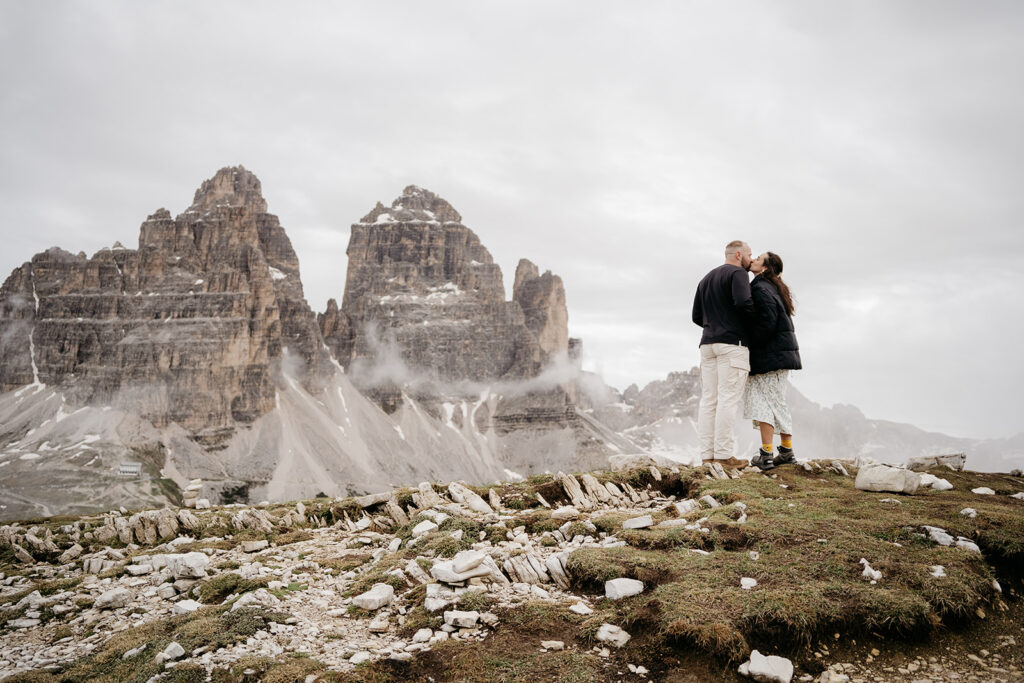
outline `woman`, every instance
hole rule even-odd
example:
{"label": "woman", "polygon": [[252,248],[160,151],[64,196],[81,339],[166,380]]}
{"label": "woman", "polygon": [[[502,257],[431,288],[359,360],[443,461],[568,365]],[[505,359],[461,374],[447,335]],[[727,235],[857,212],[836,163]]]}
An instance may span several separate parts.
{"label": "woman", "polygon": [[[777,254],[768,251],[752,261],[750,271],[756,275],[750,285],[756,313],[751,324],[750,371],[744,394],[744,418],[753,420],[754,429],[760,429],[762,447],[750,463],[764,470],[795,461],[792,445],[792,420],[785,396],[789,371],[801,369],[800,355],[792,319],[794,309],[790,290],[782,280],[783,262]],[[781,443],[776,456],[773,447],[773,438],[776,431],[780,433]]]}

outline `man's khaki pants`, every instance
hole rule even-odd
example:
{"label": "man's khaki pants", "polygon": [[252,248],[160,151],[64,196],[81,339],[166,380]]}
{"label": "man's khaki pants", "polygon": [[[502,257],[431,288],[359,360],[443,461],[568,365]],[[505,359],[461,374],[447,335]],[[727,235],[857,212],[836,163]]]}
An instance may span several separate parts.
{"label": "man's khaki pants", "polygon": [[746,347],[732,344],[717,343],[700,345],[702,390],[698,418],[698,430],[702,460],[724,460],[734,457],[735,444],[734,425],[749,372],[749,351]]}

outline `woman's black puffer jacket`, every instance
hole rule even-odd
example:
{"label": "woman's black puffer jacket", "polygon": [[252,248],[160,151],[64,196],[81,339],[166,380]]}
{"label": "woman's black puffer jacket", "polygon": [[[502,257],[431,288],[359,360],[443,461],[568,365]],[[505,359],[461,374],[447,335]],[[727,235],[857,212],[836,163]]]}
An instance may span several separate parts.
{"label": "woman's black puffer jacket", "polygon": [[759,275],[750,282],[755,311],[750,327],[751,340],[750,347],[750,376],[778,370],[798,370],[802,368],[798,345],[792,320],[775,285]]}

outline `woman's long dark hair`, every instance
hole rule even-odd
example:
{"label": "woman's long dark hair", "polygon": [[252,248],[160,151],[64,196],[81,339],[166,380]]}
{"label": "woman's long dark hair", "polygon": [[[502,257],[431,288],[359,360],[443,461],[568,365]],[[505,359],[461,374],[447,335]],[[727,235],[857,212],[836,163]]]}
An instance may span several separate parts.
{"label": "woman's long dark hair", "polygon": [[782,299],[787,312],[790,316],[794,315],[795,311],[790,290],[780,276],[783,271],[783,261],[778,255],[772,252],[766,252],[763,264],[764,269],[760,275],[766,280],[774,285],[778,291]]}

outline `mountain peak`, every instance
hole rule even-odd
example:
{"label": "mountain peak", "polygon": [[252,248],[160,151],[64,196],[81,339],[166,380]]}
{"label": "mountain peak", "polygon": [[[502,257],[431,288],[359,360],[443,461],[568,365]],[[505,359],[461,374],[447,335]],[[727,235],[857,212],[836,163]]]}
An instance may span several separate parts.
{"label": "mountain peak", "polygon": [[251,172],[240,165],[238,166],[221,168],[211,179],[204,181],[195,194],[193,203],[189,210],[200,211],[208,211],[219,206],[247,206],[260,213],[266,212],[267,204],[261,193],[261,185],[259,179]]}
{"label": "mountain peak", "polygon": [[390,208],[378,202],[376,207],[361,219],[360,223],[388,223],[413,222],[461,223],[463,217],[444,199],[430,191],[415,185],[406,186],[401,195],[393,201]]}

